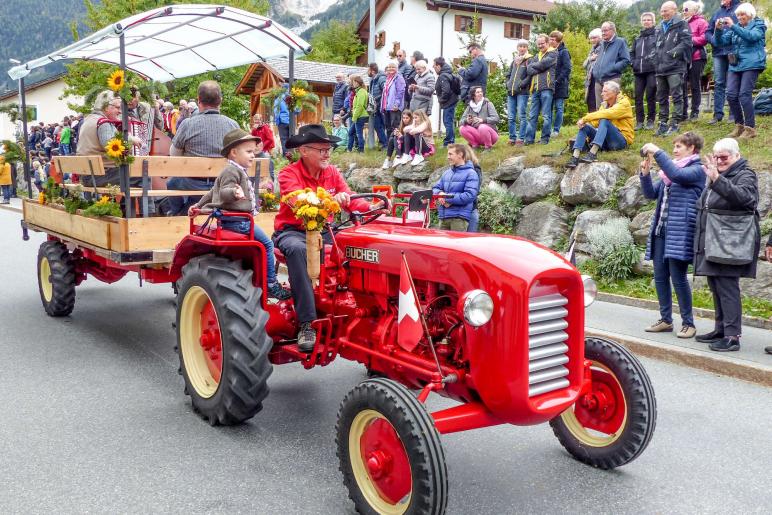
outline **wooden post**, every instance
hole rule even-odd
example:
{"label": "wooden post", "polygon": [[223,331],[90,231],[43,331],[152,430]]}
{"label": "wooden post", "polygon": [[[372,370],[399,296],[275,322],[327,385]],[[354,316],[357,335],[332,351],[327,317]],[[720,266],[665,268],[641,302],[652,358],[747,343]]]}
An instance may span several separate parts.
{"label": "wooden post", "polygon": [[30,166],[30,156],[29,145],[28,124],[26,106],[26,95],[23,76],[19,80],[20,107],[21,111],[24,139],[23,145],[25,150],[25,158],[23,164],[24,176],[27,183],[28,193],[28,198],[32,200],[32,184]]}
{"label": "wooden post", "polygon": [[[131,203],[129,169],[128,164],[121,164],[119,168],[120,170],[120,186],[125,202],[125,208],[126,218],[133,218],[133,207]],[[128,110],[126,101],[121,96],[122,108],[122,140],[128,141]],[[125,39],[123,30],[119,37],[120,61],[120,68],[124,73],[124,78],[126,73],[125,54]]]}

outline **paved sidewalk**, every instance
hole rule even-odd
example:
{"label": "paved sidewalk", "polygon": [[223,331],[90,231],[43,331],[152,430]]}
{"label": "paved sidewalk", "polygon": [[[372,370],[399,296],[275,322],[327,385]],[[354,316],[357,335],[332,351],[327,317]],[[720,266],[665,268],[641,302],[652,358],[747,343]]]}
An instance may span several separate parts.
{"label": "paved sidewalk", "polygon": [[10,204],[0,204],[0,209],[5,209],[20,212],[22,212],[22,200],[19,198],[10,198]]}

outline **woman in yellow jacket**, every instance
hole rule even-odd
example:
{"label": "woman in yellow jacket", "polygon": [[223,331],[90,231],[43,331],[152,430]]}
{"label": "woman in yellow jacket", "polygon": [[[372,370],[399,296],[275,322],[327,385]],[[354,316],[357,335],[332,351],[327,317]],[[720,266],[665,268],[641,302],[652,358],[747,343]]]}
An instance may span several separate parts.
{"label": "woman in yellow jacket", "polygon": [[12,176],[10,164],[5,162],[4,156],[0,155],[0,188],[2,191],[2,195],[3,199],[0,203],[5,204],[10,204],[11,193],[12,189]]}
{"label": "woman in yellow jacket", "polygon": [[[601,95],[603,102],[598,110],[587,114],[576,123],[579,129],[573,149],[573,154],[567,165],[568,168],[575,168],[580,162],[591,163],[597,161],[597,154],[599,150],[622,150],[628,147],[634,141],[634,120],[633,109],[629,99],[622,93],[619,84],[613,81],[608,81],[603,86]],[[590,149],[584,157],[580,157],[580,153],[589,143]]]}

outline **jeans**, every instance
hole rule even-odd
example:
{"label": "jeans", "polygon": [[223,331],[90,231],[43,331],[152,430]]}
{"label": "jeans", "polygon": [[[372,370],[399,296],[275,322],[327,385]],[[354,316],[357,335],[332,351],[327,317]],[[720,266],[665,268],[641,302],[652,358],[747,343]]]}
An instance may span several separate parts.
{"label": "jeans", "polygon": [[[276,266],[273,241],[255,224],[253,238],[264,246],[266,254],[267,280],[267,284],[270,285],[277,282],[276,271]],[[249,235],[249,222],[245,220],[223,218],[221,224],[223,229]]]}
{"label": "jeans", "polygon": [[277,124],[277,128],[279,136],[283,154],[287,154],[288,150],[286,147],[286,142],[290,136],[290,128],[289,124],[283,124],[279,123],[281,124]]}
{"label": "jeans", "polygon": [[[655,72],[640,74],[634,74],[635,91],[634,89],[636,120],[638,123],[642,123],[646,120],[653,123],[656,117],[656,99],[657,85]],[[644,96],[645,94],[647,112],[644,114]]]}
{"label": "jeans", "polygon": [[721,56],[713,56],[713,63],[714,97],[714,118],[721,120],[724,115],[724,106],[726,94],[727,77],[728,69],[728,57],[725,55]]}
{"label": "jeans", "polygon": [[549,142],[551,134],[552,100],[553,92],[549,89],[532,93],[530,97],[531,101],[531,105],[529,113],[528,127],[525,139],[525,143],[534,143],[536,132],[539,113],[541,112],[543,123],[541,133],[541,142]]}
{"label": "jeans", "polygon": [[[167,189],[172,190],[195,190],[206,191],[210,190],[214,183],[214,179],[200,179],[181,177],[173,177],[167,181]],[[171,196],[167,197],[168,208],[171,216],[185,216],[191,206],[195,204],[202,197],[192,197]]]}
{"label": "jeans", "polygon": [[552,132],[558,134],[562,126],[564,114],[565,98],[554,98],[553,101],[554,112]]}
{"label": "jeans", "polygon": [[1,185],[0,189],[2,189],[2,195],[5,202],[6,203],[10,202],[11,195],[12,189],[11,185]]}
{"label": "jeans", "polygon": [[509,141],[524,140],[528,126],[527,109],[529,95],[525,95],[507,96],[508,125]]}
{"label": "jeans", "polygon": [[762,70],[749,70],[742,72],[728,72],[727,77],[727,84],[726,95],[730,108],[730,112],[734,118],[734,123],[755,128],[755,116],[752,93],[757,81],[758,77]]}
{"label": "jeans", "polygon": [[[659,104],[660,114],[660,124],[667,124],[670,117],[670,125],[676,125],[682,121],[683,109],[683,91],[682,86],[683,80],[683,76],[679,74],[672,74],[664,76],[657,76],[657,100]],[[673,107],[672,116],[670,116],[670,96],[672,96],[673,102]]]}
{"label": "jeans", "polygon": [[354,142],[356,139],[357,149],[360,152],[364,152],[364,147],[363,128],[365,123],[369,117],[363,116],[351,124],[351,126],[349,129],[349,139],[347,148],[350,152],[353,148]]}
{"label": "jeans", "polygon": [[701,100],[701,80],[702,72],[705,66],[706,60],[698,60],[690,63],[683,86],[683,110],[682,115],[685,120],[689,116],[687,92],[690,90],[691,96],[691,116],[695,117],[699,115]]}
{"label": "jeans", "polygon": [[59,148],[59,152],[61,156],[71,155],[70,145],[68,144],[60,144]]}
{"label": "jeans", "polygon": [[682,321],[682,325],[694,327],[692,308],[692,295],[687,276],[689,262],[671,258],[664,258],[665,246],[665,237],[662,233],[660,236],[655,236],[651,244],[651,252],[654,269],[655,286],[659,303],[661,320],[672,325],[672,297],[671,282],[677,296]]}
{"label": "jeans", "polygon": [[373,128],[376,134],[379,143],[381,147],[386,148],[388,140],[386,131],[385,130],[385,122],[383,114],[379,109],[372,114],[373,120]]}
{"label": "jeans", "polygon": [[627,148],[627,141],[619,130],[608,119],[601,119],[597,129],[589,124],[586,124],[578,131],[574,145],[574,149],[583,150],[590,141],[589,145],[598,145],[601,150],[621,150]]}
{"label": "jeans", "polygon": [[479,210],[476,207],[472,212],[468,224],[467,232],[478,232],[479,226]]}
{"label": "jeans", "polygon": [[442,119],[446,132],[443,142],[445,146],[455,143],[455,113],[457,102],[441,109],[442,113]]}

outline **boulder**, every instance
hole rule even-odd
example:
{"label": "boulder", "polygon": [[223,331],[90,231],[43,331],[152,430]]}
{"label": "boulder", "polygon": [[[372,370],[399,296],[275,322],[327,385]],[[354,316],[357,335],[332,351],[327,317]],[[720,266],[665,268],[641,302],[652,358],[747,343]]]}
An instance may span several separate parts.
{"label": "boulder", "polygon": [[602,224],[610,220],[617,218],[628,220],[620,215],[617,211],[611,210],[587,210],[578,215],[575,222],[571,237],[576,242],[575,251],[590,254],[591,250],[587,237],[587,232],[591,227]]}
{"label": "boulder", "polygon": [[349,186],[353,191],[362,193],[371,192],[374,185],[390,185],[394,187],[396,183],[391,169],[385,170],[381,168],[356,168],[344,174],[344,175]]}
{"label": "boulder", "polygon": [[509,191],[516,196],[522,199],[523,203],[531,203],[541,199],[549,195],[555,191],[561,180],[562,175],[558,173],[550,166],[545,165],[535,168],[524,169],[514,184],[510,187]]}
{"label": "boulder", "polygon": [[412,182],[408,181],[401,181],[397,187],[397,193],[411,193],[415,191],[428,189],[426,183],[421,182],[421,183]]}
{"label": "boulder", "polygon": [[619,167],[611,163],[605,162],[596,162],[587,164],[581,164],[575,168],[567,171],[561,182],[560,187],[563,200],[570,205],[588,204],[602,204],[608,200],[618,179],[623,173]]}
{"label": "boulder", "polygon": [[432,173],[431,169],[426,161],[414,166],[409,164],[397,166],[394,170],[393,174],[396,179],[407,181],[427,181]]}
{"label": "boulder", "polygon": [[429,187],[431,187],[438,182],[443,173],[448,169],[448,167],[445,167],[434,170],[431,173],[426,181]]}
{"label": "boulder", "polygon": [[517,180],[525,167],[525,156],[521,155],[507,158],[494,170],[490,174],[491,180],[506,182],[512,182]]}
{"label": "boulder", "polygon": [[772,264],[765,261],[758,261],[756,279],[744,278],[740,279],[740,288],[742,295],[745,295],[772,301]]}
{"label": "boulder", "polygon": [[516,228],[516,235],[520,236],[539,243],[548,247],[552,247],[568,235],[567,212],[563,209],[549,202],[542,201],[528,205],[521,211],[520,220]]}
{"label": "boulder", "polygon": [[772,210],[772,172],[758,172],[757,175],[758,180],[759,196],[758,210],[762,218],[767,216]]}
{"label": "boulder", "polygon": [[653,262],[644,260],[644,254],[642,251],[639,261],[635,264],[633,269],[636,274],[653,276],[654,271]]}
{"label": "boulder", "polygon": [[629,178],[622,187],[618,190],[617,195],[618,207],[619,211],[629,217],[633,217],[638,213],[639,209],[651,201],[643,195],[639,177],[636,175]]}
{"label": "boulder", "polygon": [[649,236],[654,209],[638,213],[633,219],[628,226],[633,236],[634,240],[637,245],[645,246]]}

